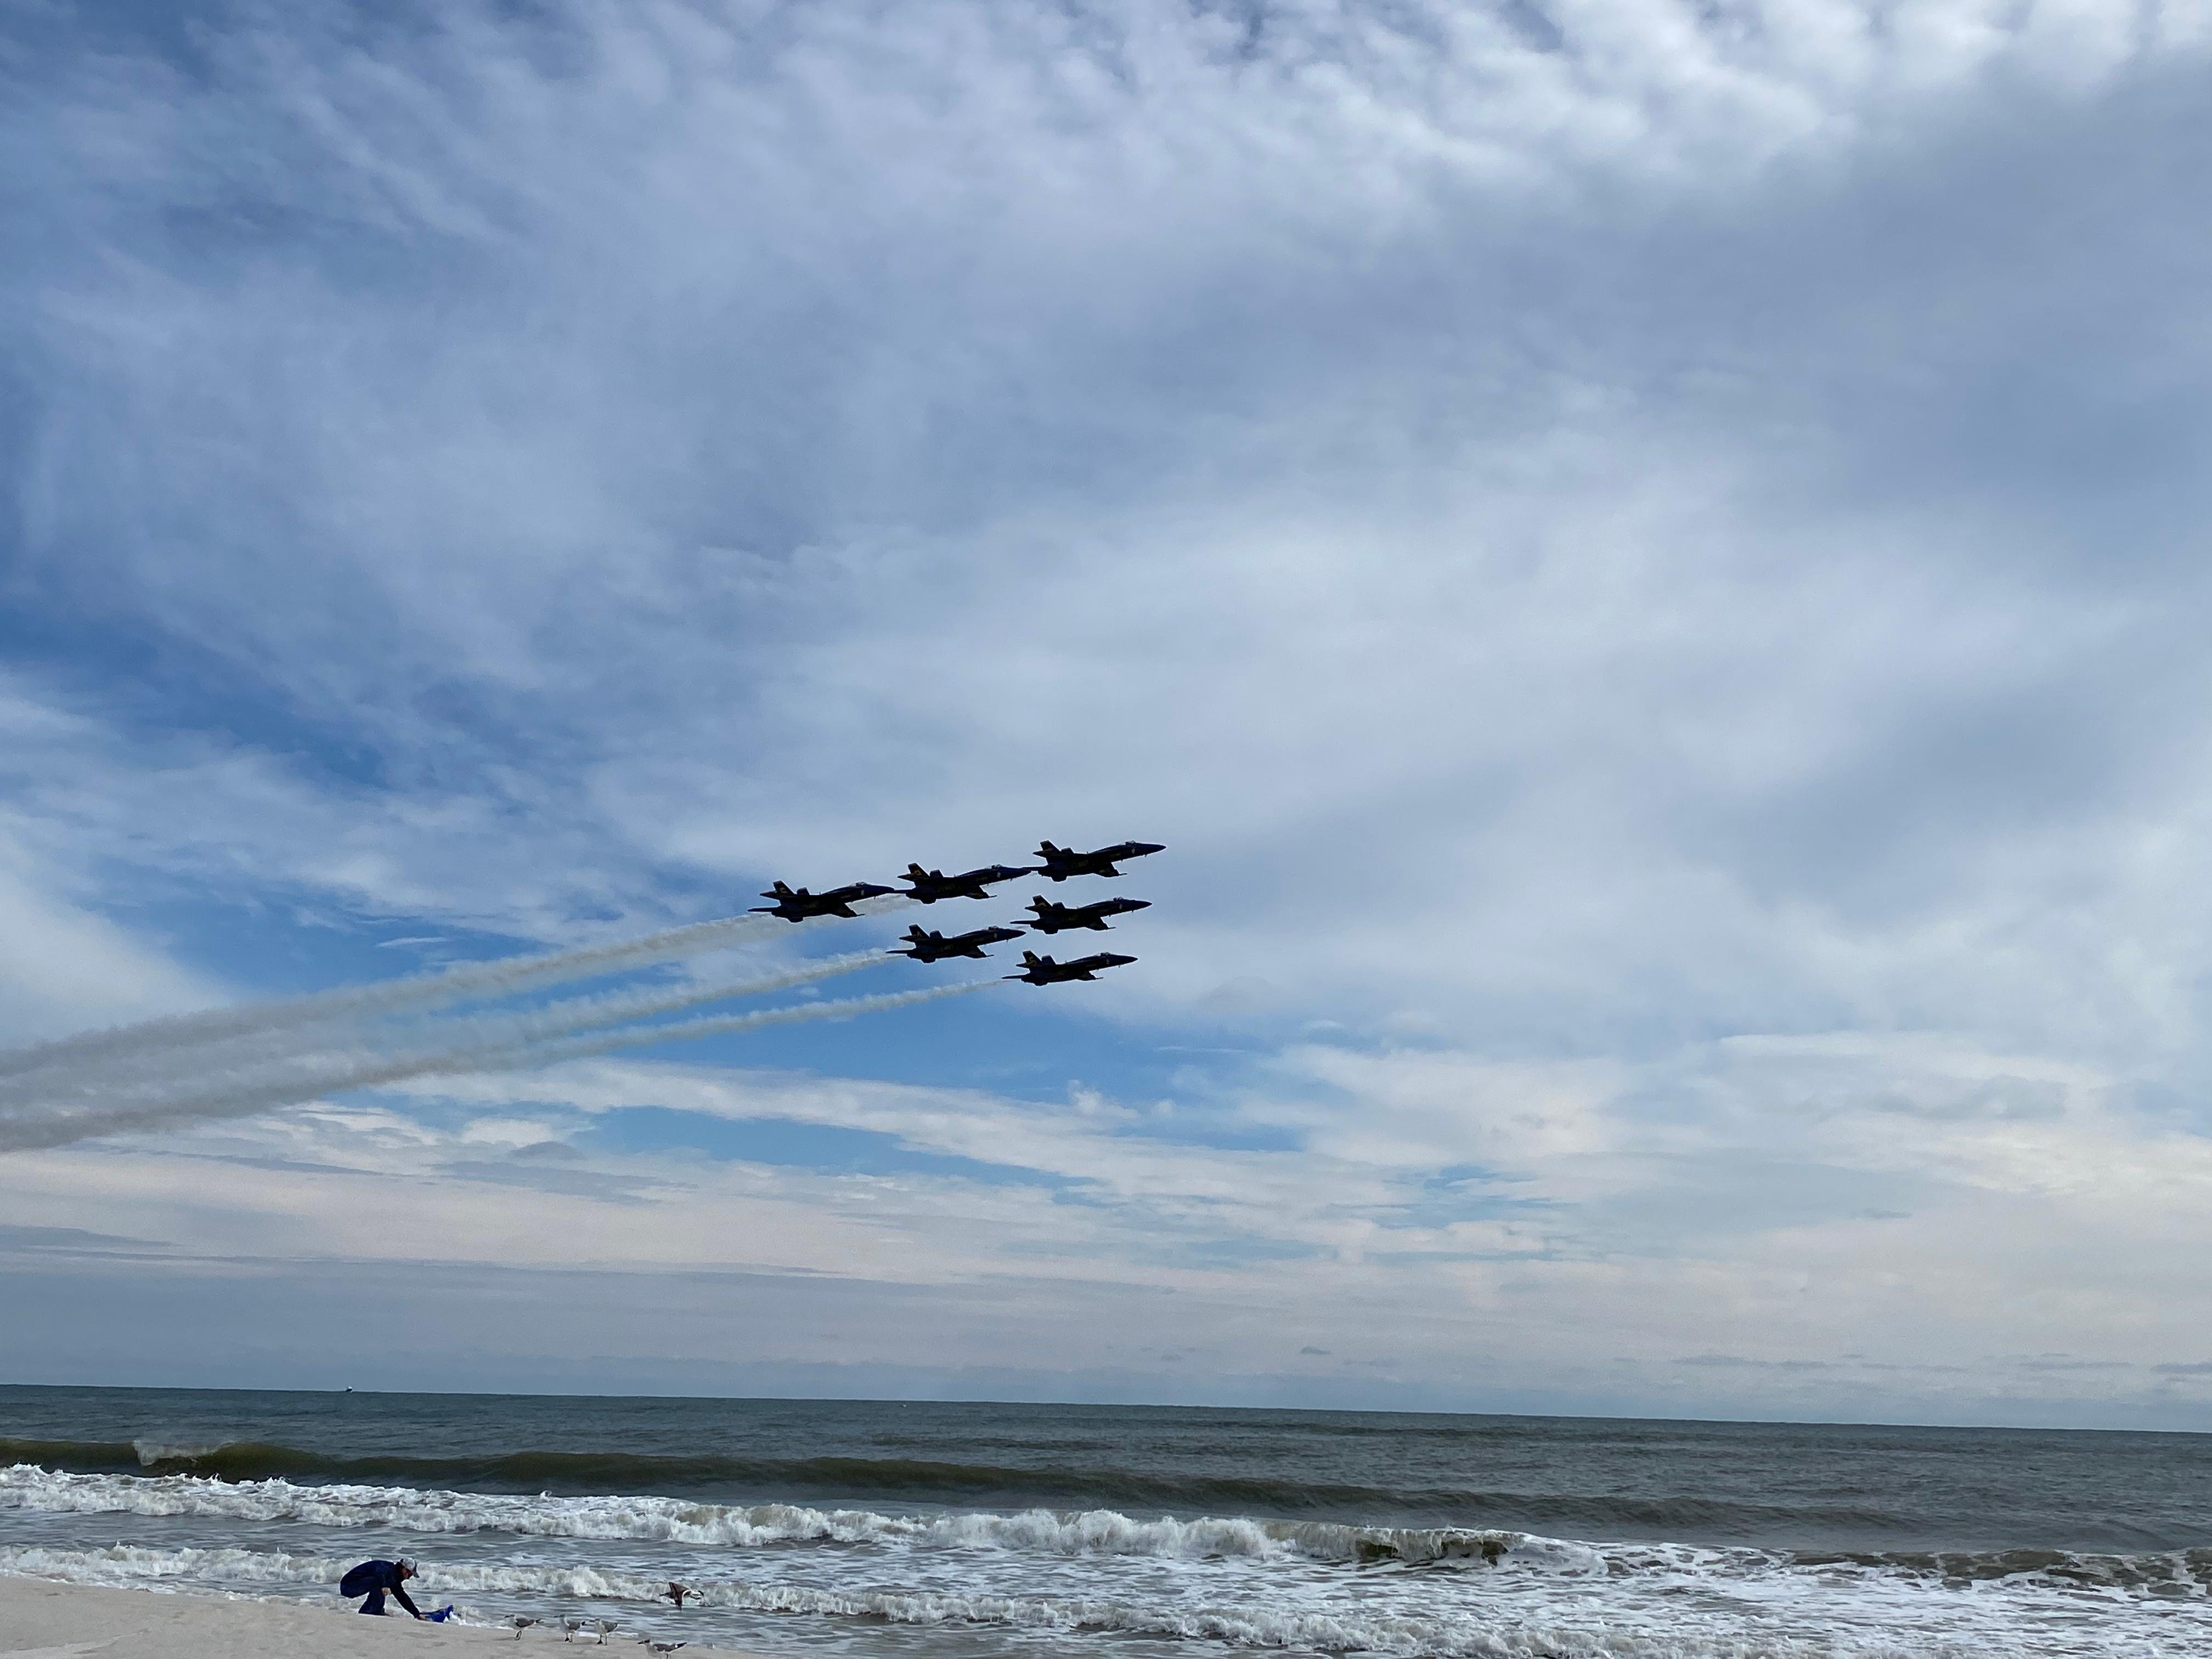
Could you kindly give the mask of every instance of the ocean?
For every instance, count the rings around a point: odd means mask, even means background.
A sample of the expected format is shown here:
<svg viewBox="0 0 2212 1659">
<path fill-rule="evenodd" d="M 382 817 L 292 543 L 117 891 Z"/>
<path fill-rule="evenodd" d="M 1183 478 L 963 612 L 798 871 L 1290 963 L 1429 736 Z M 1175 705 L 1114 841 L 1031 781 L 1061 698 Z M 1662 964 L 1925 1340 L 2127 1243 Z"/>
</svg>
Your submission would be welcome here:
<svg viewBox="0 0 2212 1659">
<path fill-rule="evenodd" d="M 1243 1652 L 1526 1656 L 2212 1656 L 2212 1436 L 1073 1406 L 0 1388 L 0 1571 L 84 1582 L 337 1604 L 335 1581 L 360 1559 L 411 1553 L 424 1563 L 417 1600 L 484 1625 L 520 1618 L 611 1620 L 617 1634 L 784 1652 L 948 1659 L 1046 1653 L 1080 1659 Z M 700 1592 L 683 1610 L 654 1599 L 673 1578 Z"/>
</svg>

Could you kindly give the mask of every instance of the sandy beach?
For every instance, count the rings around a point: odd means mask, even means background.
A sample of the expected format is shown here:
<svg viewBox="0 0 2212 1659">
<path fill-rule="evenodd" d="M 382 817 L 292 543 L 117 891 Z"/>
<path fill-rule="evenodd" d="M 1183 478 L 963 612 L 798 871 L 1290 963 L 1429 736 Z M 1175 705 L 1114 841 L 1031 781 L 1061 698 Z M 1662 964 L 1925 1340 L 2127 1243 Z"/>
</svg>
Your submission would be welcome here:
<svg viewBox="0 0 2212 1659">
<path fill-rule="evenodd" d="M 520 1641 L 512 1632 L 418 1621 L 406 1617 L 363 1618 L 333 1596 L 328 1607 L 65 1584 L 0 1575 L 0 1654 L 13 1659 L 353 1659 L 433 1650 L 514 1651 L 562 1642 L 559 1632 L 526 1631 Z M 616 1632 L 609 1644 L 634 1650 L 637 1639 Z M 685 1654 L 731 1653 L 686 1643 Z M 590 1646 L 599 1638 L 586 1633 L 575 1640 Z"/>
</svg>

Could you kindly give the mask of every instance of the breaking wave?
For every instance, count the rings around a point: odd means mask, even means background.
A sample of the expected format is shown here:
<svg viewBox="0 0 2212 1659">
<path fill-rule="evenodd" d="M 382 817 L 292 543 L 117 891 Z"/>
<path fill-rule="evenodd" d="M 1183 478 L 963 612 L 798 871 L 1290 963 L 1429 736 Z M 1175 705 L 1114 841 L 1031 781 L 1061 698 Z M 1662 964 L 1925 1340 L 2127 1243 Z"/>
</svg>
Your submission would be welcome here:
<svg viewBox="0 0 2212 1659">
<path fill-rule="evenodd" d="M 1765 1537 L 1789 1527 L 1874 1538 L 1916 1533 L 1911 1519 L 1872 1506 L 1770 1505 L 1695 1497 L 1591 1497 L 1438 1487 L 1394 1487 L 1194 1474 L 1167 1478 L 1109 1468 L 1028 1468 L 912 1459 L 829 1456 L 789 1459 L 527 1450 L 477 1456 L 419 1456 L 390 1453 L 339 1455 L 257 1440 L 192 1446 L 147 1439 L 123 1442 L 0 1439 L 0 1463 L 32 1463 L 69 1473 L 190 1475 L 237 1483 L 279 1479 L 306 1484 L 396 1485 L 476 1492 L 731 1495 L 748 1491 L 801 1495 L 815 1491 L 862 1500 L 990 1506 L 1095 1507 L 1313 1517 L 1409 1513 L 1467 1518 L 1476 1528 L 1598 1535 Z"/>
<path fill-rule="evenodd" d="M 1967 1659 L 2067 1655 L 2069 1659 L 2188 1659 L 2212 1650 L 2212 1548 L 2107 1555 L 2055 1550 L 1818 1553 L 1679 1542 L 1586 1542 L 1509 1529 L 1361 1526 L 1296 1518 L 1133 1516 L 1112 1509 L 972 1510 L 720 1504 L 660 1495 L 535 1494 L 154 1472 L 206 1450 L 140 1442 L 114 1449 L 143 1473 L 70 1473 L 22 1463 L 0 1470 L 0 1516 L 19 1522 L 0 1571 L 74 1582 L 292 1600 L 336 1608 L 331 1588 L 362 1555 L 421 1547 L 429 1563 L 423 1588 L 478 1625 L 527 1618 L 611 1620 L 623 1631 L 757 1650 L 765 1616 L 797 1614 L 836 1623 L 807 1639 L 855 1656 L 886 1652 L 871 1627 L 943 1627 L 964 1652 L 1012 1659 L 1045 1635 L 1082 1651 L 1115 1652 L 1127 1638 L 1205 1641 L 1224 1648 L 1425 1659 Z M 143 1517 L 136 1541 L 94 1547 L 112 1517 Z M 696 1593 L 678 1621 L 661 1596 L 674 1576 Z"/>
<path fill-rule="evenodd" d="M 427 1536 L 481 1534 L 740 1551 L 830 1544 L 877 1545 L 935 1551 L 993 1551 L 1064 1558 L 1149 1557 L 1171 1560 L 1295 1560 L 1318 1565 L 1510 1569 L 1562 1579 L 1721 1572 L 1732 1578 L 1778 1571 L 1869 1576 L 1955 1587 L 2009 1580 L 2197 1600 L 2212 1598 L 2212 1548 L 2117 1554 L 2028 1549 L 1978 1552 L 1815 1552 L 1643 1543 L 1594 1544 L 1503 1529 L 1395 1528 L 1238 1516 L 1134 1518 L 1112 1510 L 931 1512 L 908 1515 L 788 1504 L 727 1505 L 647 1496 L 518 1495 L 357 1485 L 303 1486 L 277 1479 L 235 1482 L 195 1475 L 120 1476 L 67 1474 L 22 1464 L 0 1471 L 0 1510 L 58 1515 L 121 1515 L 295 1523 L 332 1528 L 388 1528 Z"/>
<path fill-rule="evenodd" d="M 1073 1659 L 1157 1658 L 1186 1639 L 1225 1652 L 1389 1656 L 1389 1659 L 2193 1659 L 2212 1654 L 2212 1442 L 2186 1437 L 1235 1413 L 1103 1408 L 318 1396 L 80 1398 L 28 1392 L 0 1443 L 0 1571 L 342 1608 L 331 1584 L 362 1556 L 420 1553 L 428 1591 L 481 1624 L 543 1620 L 759 1652 L 797 1643 L 826 1659 L 1026 1659 L 1042 1643 Z M 699 1595 L 679 1611 L 660 1596 L 677 1577 Z"/>
<path fill-rule="evenodd" d="M 21 1463 L 0 1472 L 0 1508 L 58 1514 L 204 1517 L 335 1527 L 388 1526 L 429 1534 L 499 1531 L 526 1536 L 673 1543 L 692 1547 L 753 1547 L 812 1542 L 890 1543 L 949 1549 L 1006 1549 L 1065 1555 L 1148 1555 L 1186 1559 L 1295 1556 L 1315 1561 L 1496 1564 L 1510 1553 L 1556 1556 L 1562 1569 L 1603 1571 L 1594 1552 L 1515 1533 L 1472 1529 L 1362 1528 L 1337 1523 L 1224 1517 L 1135 1520 L 1113 1510 L 898 1515 L 790 1504 L 726 1505 L 644 1496 L 528 1496 L 355 1485 L 303 1486 L 279 1479 L 236 1482 L 198 1475 L 125 1476 L 70 1474 Z"/>
</svg>

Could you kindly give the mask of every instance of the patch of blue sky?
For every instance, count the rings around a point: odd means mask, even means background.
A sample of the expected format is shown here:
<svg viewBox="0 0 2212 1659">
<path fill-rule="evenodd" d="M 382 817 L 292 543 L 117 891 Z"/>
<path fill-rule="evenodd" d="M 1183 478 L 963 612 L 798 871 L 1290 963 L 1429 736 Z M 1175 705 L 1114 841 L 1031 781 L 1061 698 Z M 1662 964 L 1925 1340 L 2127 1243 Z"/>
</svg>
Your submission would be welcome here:
<svg viewBox="0 0 2212 1659">
<path fill-rule="evenodd" d="M 661 1060 L 782 1070 L 829 1070 L 841 1076 L 924 1086 L 977 1089 L 1019 1099 L 1060 1103 L 1077 1087 L 1091 1087 L 1116 1100 L 1152 1100 L 1170 1094 L 1190 1057 L 1165 1050 L 1140 1031 L 1078 1012 L 1030 1013 L 1005 1005 L 1012 995 L 1052 995 L 1011 985 L 1003 989 L 828 1023 L 769 1027 L 636 1053 Z M 820 987 L 825 999 L 949 981 L 945 969 L 929 977 L 895 963 Z M 835 938 L 840 948 L 854 948 L 858 942 L 840 929 Z"/>
<path fill-rule="evenodd" d="M 1365 1262 L 1396 1267 L 1417 1267 L 1443 1262 L 1544 1261 L 1560 1259 L 1567 1253 L 1552 1249 L 1476 1249 L 1458 1248 L 1427 1250 L 1367 1251 L 1362 1255 Z"/>
<path fill-rule="evenodd" d="M 159 59 L 171 70 L 197 76 L 206 71 L 208 46 L 227 18 L 234 18 L 235 8 L 226 0 L 115 0 L 95 8 L 13 8 L 8 22 L 15 46 L 27 60 L 35 53 L 45 53 L 59 61 L 71 61 L 87 52 L 122 52 Z"/>
<path fill-rule="evenodd" d="M 228 640 L 157 608 L 112 604 L 104 586 L 81 586 L 67 572 L 104 569 L 100 554 L 109 544 L 163 539 L 185 544 L 222 540 L 223 527 L 192 519 L 193 507 L 172 521 L 109 520 L 86 507 L 33 550 L 0 515 L 0 556 L 28 570 L 11 605 L 0 609 L 0 658 L 61 701 L 97 707 L 101 720 L 131 744 L 176 749 L 205 742 L 269 757 L 296 786 L 343 799 L 405 800 L 412 793 L 466 796 L 477 810 L 530 829 L 545 799 L 512 799 L 504 785 L 524 770 L 556 779 L 580 758 L 560 707 L 549 696 L 446 675 L 401 684 L 374 720 L 359 718 L 345 699 L 272 679 L 245 636 Z M 357 583 L 344 584 L 342 602 L 365 635 L 399 627 L 380 596 Z M 12 435 L 5 368 L 0 364 L 0 443 Z M 395 718 L 411 727 L 412 741 L 394 740 Z M 270 530 L 308 538 L 310 531 Z"/>
<path fill-rule="evenodd" d="M 911 1148 L 892 1133 L 775 1118 L 735 1120 L 666 1108 L 640 1106 L 603 1113 L 577 1143 L 583 1147 L 625 1154 L 696 1152 L 720 1161 L 739 1161 L 833 1174 L 883 1176 L 915 1175 L 948 1177 L 999 1186 L 1036 1186 L 1063 1190 L 1079 1184 L 1066 1176 L 1017 1165 L 1001 1164 Z"/>
<path fill-rule="evenodd" d="M 417 917 L 365 917 L 336 905 L 328 891 L 295 890 L 279 884 L 255 883 L 246 890 L 211 896 L 202 878 L 140 869 L 116 872 L 100 908 L 141 935 L 159 939 L 173 959 L 252 996 L 284 997 L 404 976 L 459 961 L 494 960 L 537 948 L 507 937 Z"/>
<path fill-rule="evenodd" d="M 387 756 L 367 734 L 336 720 L 308 714 L 252 672 L 179 632 L 128 612 L 91 611 L 42 584 L 0 611 L 0 657 L 64 699 L 96 702 L 104 722 L 160 740 L 186 732 L 219 733 L 223 744 L 281 754 L 295 775 L 327 787 L 356 791 L 385 787 L 391 781 Z M 21 550 L 20 544 L 0 530 L 0 554 Z M 58 562 L 56 549 L 44 549 L 48 562 Z"/>
<path fill-rule="evenodd" d="M 1122 1253 L 1129 1261 L 1172 1267 L 1233 1268 L 1267 1262 L 1316 1260 L 1331 1254 L 1333 1246 L 1249 1234 L 1204 1236 L 1179 1232 L 1124 1247 Z M 1058 1242 L 1037 1239 L 1005 1239 L 996 1246 L 1006 1255 L 1060 1258 L 1091 1255 L 1097 1247 L 1089 1241 Z M 1061 1193 L 1055 1201 L 1079 1204 L 1094 1202 L 1079 1193 Z M 1113 1205 L 1101 1203 L 1097 1207 L 1111 1209 Z"/>
<path fill-rule="evenodd" d="M 1303 1132 L 1281 1125 L 1255 1121 L 1228 1107 L 1187 1107 L 1177 1104 L 1148 1113 L 1138 1121 L 1117 1125 L 1109 1132 L 1114 1138 L 1218 1151 L 1296 1153 L 1305 1149 L 1307 1139 Z"/>
<path fill-rule="evenodd" d="M 1255 1235 L 1238 1235 L 1208 1237 L 1177 1237 L 1156 1240 L 1149 1248 L 1139 1246 L 1127 1252 L 1132 1261 L 1172 1267 L 1194 1268 L 1235 1268 L 1263 1263 L 1315 1260 L 1331 1254 L 1334 1247 Z"/>
<path fill-rule="evenodd" d="M 1425 1190 L 1434 1192 L 1457 1191 L 1476 1183 L 1503 1181 L 1511 1178 L 1481 1165 L 1470 1163 L 1458 1163 L 1440 1167 L 1425 1176 L 1421 1183 Z"/>
<path fill-rule="evenodd" d="M 1567 1207 L 1557 1200 L 1516 1195 L 1510 1193 L 1474 1191 L 1448 1187 L 1400 1205 L 1364 1208 L 1361 1214 L 1384 1231 L 1433 1229 L 1466 1222 L 1516 1218 L 1560 1212 Z"/>
</svg>

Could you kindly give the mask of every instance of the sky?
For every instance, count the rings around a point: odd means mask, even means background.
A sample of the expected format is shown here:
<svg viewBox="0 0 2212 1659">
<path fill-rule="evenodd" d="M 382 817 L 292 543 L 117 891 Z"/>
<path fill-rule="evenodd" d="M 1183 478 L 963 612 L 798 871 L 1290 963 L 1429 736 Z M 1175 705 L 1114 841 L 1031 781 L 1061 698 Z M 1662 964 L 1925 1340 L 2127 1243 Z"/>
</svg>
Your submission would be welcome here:
<svg viewBox="0 0 2212 1659">
<path fill-rule="evenodd" d="M 328 1096 L 255 1113 L 0 1154 L 0 1381 L 1101 1401 L 2212 1429 L 2212 659 L 2203 649 L 2212 425 L 2212 6 L 2201 0 L 1231 0 L 78 4 L 0 0 L 0 1040 L 13 1043 L 509 955 L 599 944 L 742 910 L 772 878 L 821 885 L 1139 837 L 1169 851 L 1055 896 L 1152 900 L 1101 943 L 1141 958 L 1108 977 Z M 628 991 L 890 942 L 906 914 L 828 925 L 611 982 Z M 897 963 L 783 996 L 869 995 L 959 977 Z M 1040 883 L 952 918 L 1000 921 Z"/>
</svg>

